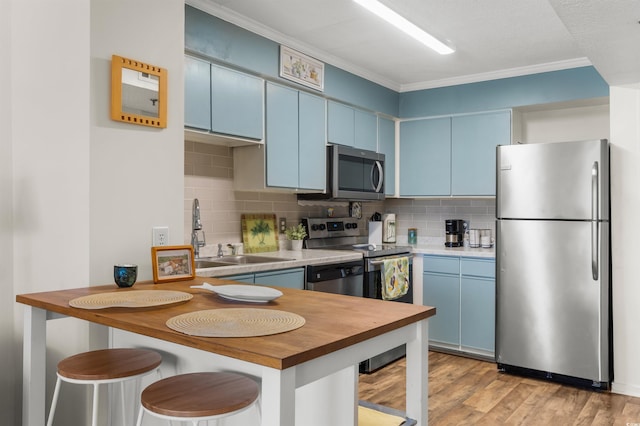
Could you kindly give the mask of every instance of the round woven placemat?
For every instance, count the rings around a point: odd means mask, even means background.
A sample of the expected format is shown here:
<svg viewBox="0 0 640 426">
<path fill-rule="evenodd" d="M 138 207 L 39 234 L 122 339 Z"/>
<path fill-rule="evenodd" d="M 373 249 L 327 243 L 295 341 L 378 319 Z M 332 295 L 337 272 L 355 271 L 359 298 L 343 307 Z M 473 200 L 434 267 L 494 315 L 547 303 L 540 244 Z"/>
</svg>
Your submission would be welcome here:
<svg viewBox="0 0 640 426">
<path fill-rule="evenodd" d="M 169 319 L 165 324 L 171 329 L 189 335 L 203 337 L 252 337 L 276 334 L 293 330 L 305 325 L 305 319 L 299 315 L 292 313 L 278 310 L 251 308 L 227 308 L 225 309 L 218 309 L 198 311 L 180 315 Z"/>
<path fill-rule="evenodd" d="M 69 301 L 69 305 L 73 307 L 85 309 L 100 309 L 114 307 L 148 307 L 176 303 L 186 301 L 191 299 L 193 295 L 189 293 L 179 291 L 163 290 L 131 290 L 127 291 L 123 291 L 94 294 L 73 299 Z"/>
</svg>

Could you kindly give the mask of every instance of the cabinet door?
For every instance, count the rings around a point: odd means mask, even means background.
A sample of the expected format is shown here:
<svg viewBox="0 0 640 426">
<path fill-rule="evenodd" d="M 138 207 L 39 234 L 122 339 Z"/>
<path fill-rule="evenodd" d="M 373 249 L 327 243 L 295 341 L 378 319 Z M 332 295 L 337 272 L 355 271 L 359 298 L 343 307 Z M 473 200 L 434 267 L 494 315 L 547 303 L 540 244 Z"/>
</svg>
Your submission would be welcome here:
<svg viewBox="0 0 640 426">
<path fill-rule="evenodd" d="M 266 108 L 266 185 L 270 186 L 296 188 L 298 184 L 298 91 L 278 85 L 267 83 Z"/>
<path fill-rule="evenodd" d="M 327 122 L 327 128 L 328 142 L 338 144 L 349 146 L 354 146 L 355 118 L 355 113 L 354 109 L 346 105 L 331 101 L 327 101 L 327 111 L 328 115 Z"/>
<path fill-rule="evenodd" d="M 219 278 L 224 279 L 231 280 L 249 284 L 253 284 L 254 282 L 254 274 L 250 273 L 252 274 L 242 274 L 229 276 L 221 277 Z"/>
<path fill-rule="evenodd" d="M 429 320 L 429 342 L 436 344 L 441 343 L 458 346 L 460 341 L 459 331 L 460 325 L 460 291 L 459 287 L 460 283 L 459 275 L 442 274 L 426 272 L 423 275 L 423 304 L 427 306 L 432 306 L 436 307 L 436 315 Z"/>
<path fill-rule="evenodd" d="M 385 169 L 384 173 L 385 183 L 385 194 L 389 196 L 395 195 L 395 121 L 380 117 L 378 119 L 378 148 L 379 152 L 385 155 Z"/>
<path fill-rule="evenodd" d="M 211 127 L 211 67 L 209 62 L 186 56 L 184 69 L 185 75 L 185 97 L 184 126 L 209 131 Z"/>
<path fill-rule="evenodd" d="M 300 289 L 304 289 L 304 268 L 296 268 L 292 269 L 255 273 L 255 284 Z"/>
<path fill-rule="evenodd" d="M 462 276 L 461 281 L 461 347 L 466 348 L 477 349 L 494 353 L 495 349 L 495 280 L 490 278 L 470 277 Z"/>
<path fill-rule="evenodd" d="M 259 140 L 263 139 L 263 103 L 264 81 L 259 78 L 233 70 L 215 65 L 211 65 L 211 115 L 212 131 L 218 133 L 232 135 Z"/>
<path fill-rule="evenodd" d="M 452 118 L 452 156 L 451 191 L 452 195 L 468 196 L 473 195 L 483 195 L 490 196 L 495 195 L 496 146 L 510 144 L 511 132 L 511 113 L 507 111 L 455 117 Z"/>
<path fill-rule="evenodd" d="M 355 109 L 354 112 L 354 145 L 355 147 L 377 152 L 378 147 L 377 128 L 377 116 L 371 113 Z"/>
<path fill-rule="evenodd" d="M 326 140 L 325 99 L 302 92 L 299 92 L 299 105 L 298 116 L 299 120 L 298 175 L 298 187 L 305 189 L 324 190 L 326 185 Z"/>
<path fill-rule="evenodd" d="M 400 196 L 450 196 L 451 154 L 451 118 L 437 118 L 402 122 L 400 126 Z"/>
</svg>

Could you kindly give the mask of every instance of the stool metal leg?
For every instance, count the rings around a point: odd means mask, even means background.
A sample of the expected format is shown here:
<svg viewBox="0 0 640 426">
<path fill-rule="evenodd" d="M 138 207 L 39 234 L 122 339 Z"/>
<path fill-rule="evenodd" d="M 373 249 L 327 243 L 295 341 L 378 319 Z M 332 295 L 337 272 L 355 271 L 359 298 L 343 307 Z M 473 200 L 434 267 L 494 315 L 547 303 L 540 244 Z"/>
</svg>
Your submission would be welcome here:
<svg viewBox="0 0 640 426">
<path fill-rule="evenodd" d="M 53 419 L 57 405 L 61 383 L 61 380 L 59 376 L 57 379 L 55 388 L 52 402 L 47 423 L 47 426 L 52 426 L 53 422 Z"/>
<path fill-rule="evenodd" d="M 93 388 L 93 397 L 92 418 L 92 426 L 97 426 L 98 409 L 99 391 L 99 385 L 98 383 L 94 383 Z"/>
</svg>

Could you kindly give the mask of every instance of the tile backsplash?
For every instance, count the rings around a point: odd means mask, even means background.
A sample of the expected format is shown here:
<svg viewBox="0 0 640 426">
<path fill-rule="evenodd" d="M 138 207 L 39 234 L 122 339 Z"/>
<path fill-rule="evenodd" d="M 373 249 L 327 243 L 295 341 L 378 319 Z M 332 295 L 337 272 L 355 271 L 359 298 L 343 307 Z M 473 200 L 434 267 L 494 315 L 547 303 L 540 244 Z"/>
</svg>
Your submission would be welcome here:
<svg viewBox="0 0 640 426">
<path fill-rule="evenodd" d="M 495 237 L 495 198 L 477 198 L 471 199 L 449 198 L 437 199 L 385 199 L 385 211 L 396 213 L 396 225 L 397 243 L 406 244 L 408 228 L 416 228 L 418 235 L 418 244 L 444 244 L 445 238 L 445 219 L 461 219 L 469 222 L 469 227 L 475 229 L 491 229 Z"/>
<path fill-rule="evenodd" d="M 241 227 L 241 213 L 274 213 L 278 218 L 285 217 L 288 226 L 296 224 L 304 217 L 321 217 L 326 215 L 328 206 L 333 208 L 335 217 L 348 216 L 348 203 L 300 205 L 295 194 L 283 192 L 249 192 L 235 191 L 233 187 L 233 149 L 225 146 L 185 141 L 185 160 L 184 243 L 190 245 L 192 208 L 193 199 L 198 198 L 200 203 L 201 219 L 206 238 L 207 247 L 203 253 L 216 247 L 218 243 L 224 244 L 242 242 Z M 418 244 L 444 244 L 444 221 L 449 218 L 469 220 L 471 228 L 486 228 L 495 229 L 495 199 L 388 199 L 383 202 L 364 202 L 361 229 L 366 232 L 367 220 L 375 212 L 396 214 L 397 242 L 406 245 L 408 228 L 418 228 Z"/>
</svg>

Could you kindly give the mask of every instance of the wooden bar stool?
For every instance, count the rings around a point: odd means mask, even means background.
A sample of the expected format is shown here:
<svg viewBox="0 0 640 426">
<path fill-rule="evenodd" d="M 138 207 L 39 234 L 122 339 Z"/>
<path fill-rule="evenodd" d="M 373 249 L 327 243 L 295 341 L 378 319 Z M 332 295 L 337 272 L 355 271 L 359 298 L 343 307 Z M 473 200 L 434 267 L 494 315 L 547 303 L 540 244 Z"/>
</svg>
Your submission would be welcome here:
<svg viewBox="0 0 640 426">
<path fill-rule="evenodd" d="M 160 380 L 146 387 L 141 394 L 141 408 L 138 418 L 137 426 L 141 426 L 144 412 L 159 418 L 171 421 L 189 421 L 195 426 L 201 421 L 218 420 L 240 413 L 254 406 L 260 412 L 258 403 L 259 387 L 255 381 L 239 374 L 224 372 L 202 372 L 196 373 L 181 374 Z"/>
<path fill-rule="evenodd" d="M 155 371 L 159 372 L 159 367 L 163 358 L 156 352 L 144 349 L 124 348 L 91 351 L 78 354 L 66 358 L 59 362 L 57 368 L 57 379 L 47 425 L 52 426 L 58 398 L 62 381 L 77 384 L 93 384 L 92 426 L 97 425 L 98 391 L 100 384 L 121 383 L 121 389 L 123 420 L 123 424 L 127 424 L 125 414 L 124 382 L 126 381 L 140 378 Z"/>
</svg>

